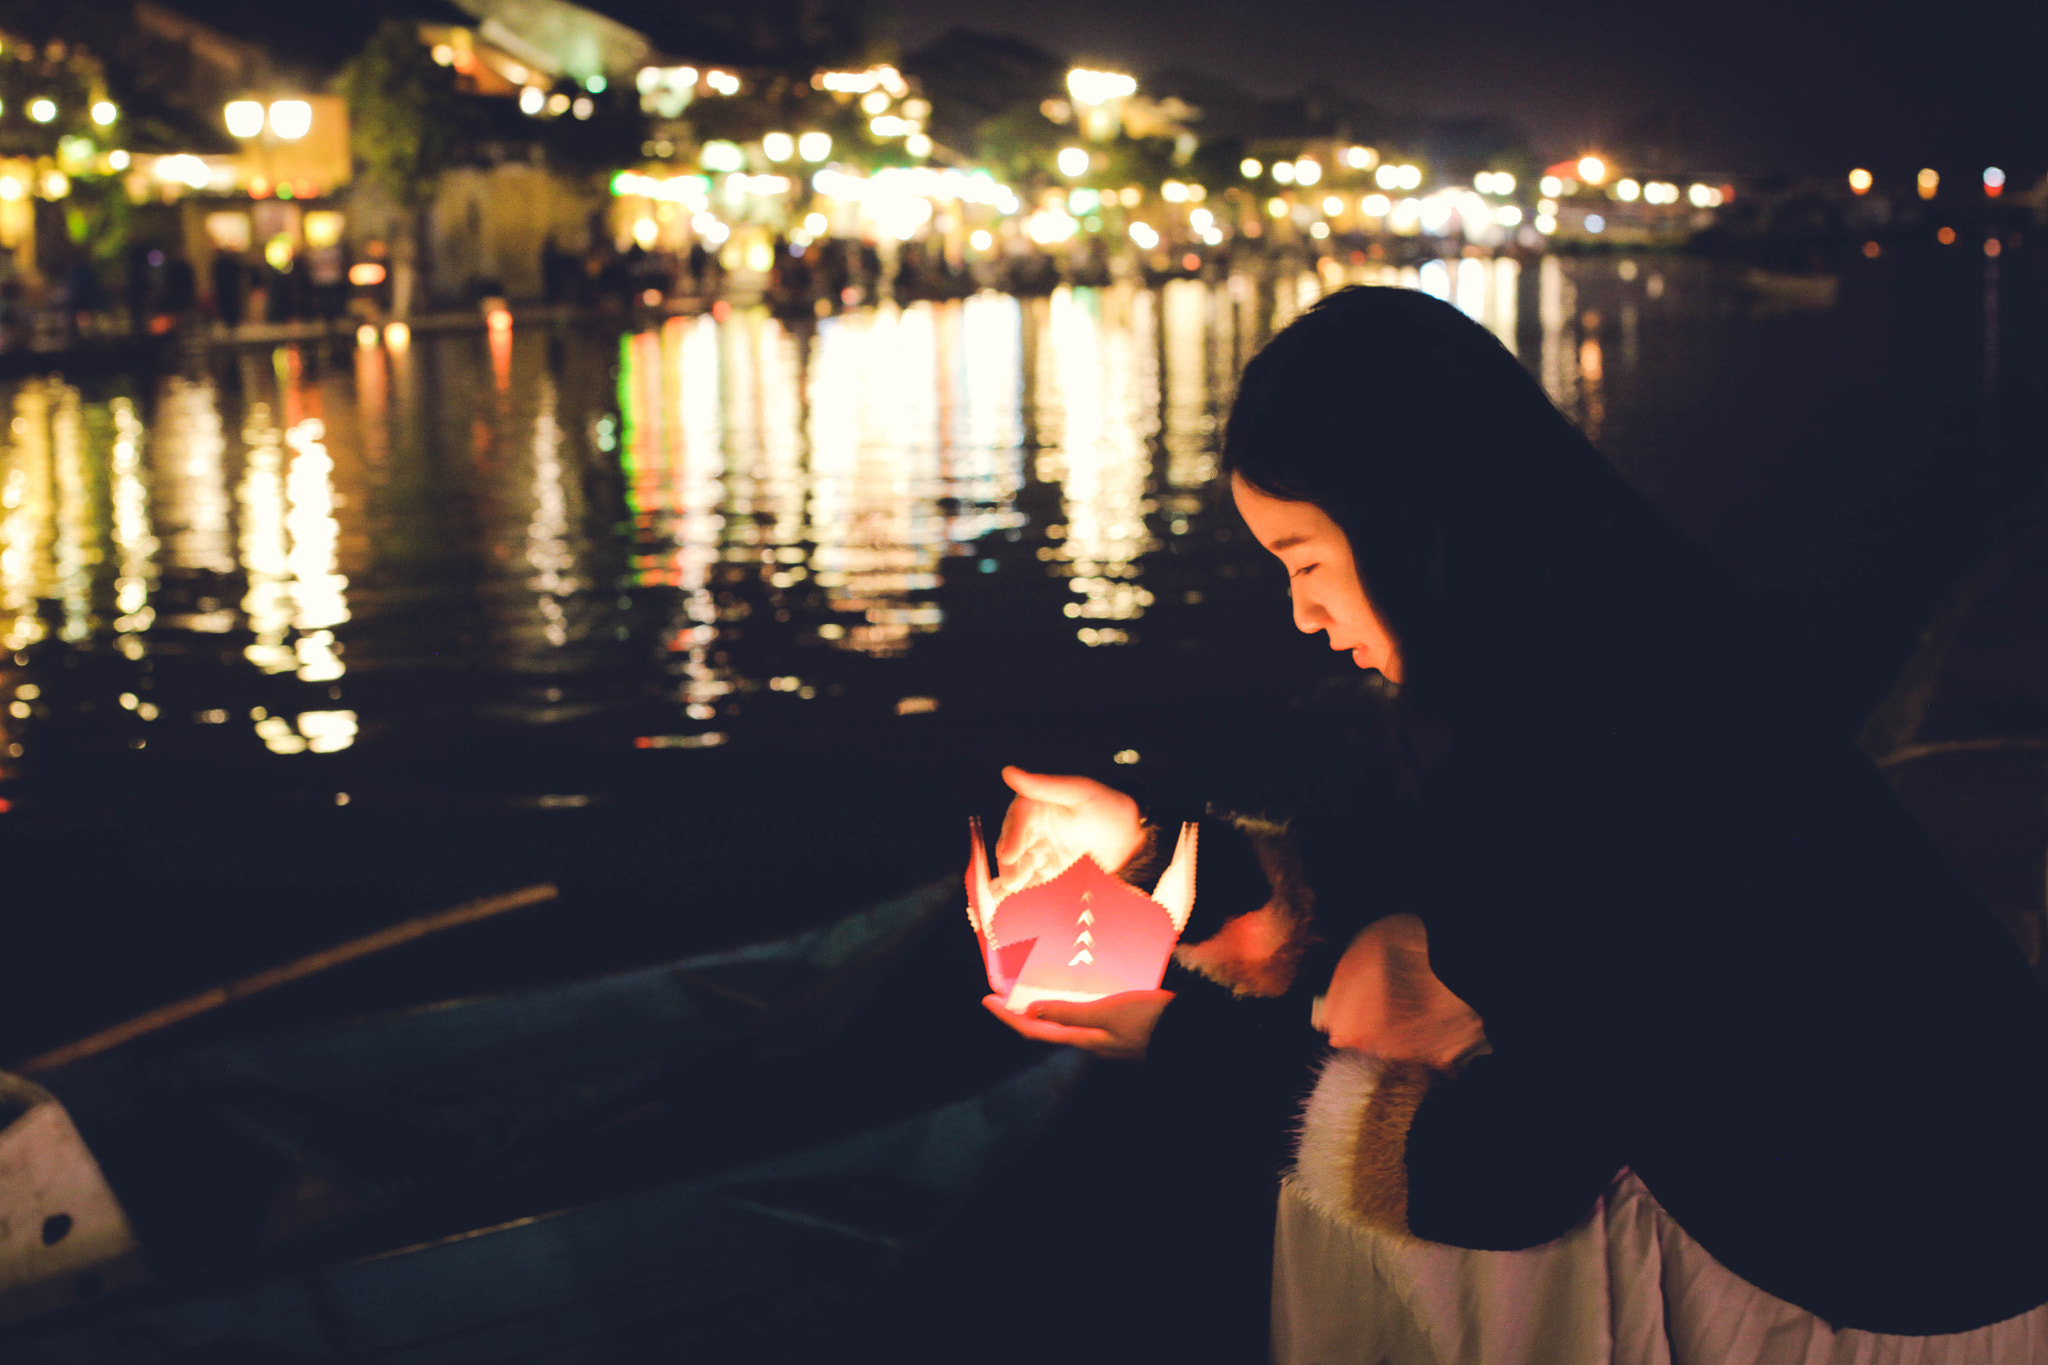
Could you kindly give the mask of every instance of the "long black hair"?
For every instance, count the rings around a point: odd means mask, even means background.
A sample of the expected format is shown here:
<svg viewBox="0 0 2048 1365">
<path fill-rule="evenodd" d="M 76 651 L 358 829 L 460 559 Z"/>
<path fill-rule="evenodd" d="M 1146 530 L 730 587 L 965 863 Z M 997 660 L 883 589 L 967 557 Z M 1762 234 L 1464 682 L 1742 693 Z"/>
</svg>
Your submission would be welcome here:
<svg viewBox="0 0 2048 1365">
<path fill-rule="evenodd" d="M 1415 708 L 1461 729 L 1524 724 L 1576 714 L 1607 729 L 1674 710 L 1752 711 L 1763 632 L 1745 593 L 1710 558 L 1623 481 L 1492 334 L 1443 301 L 1406 289 L 1351 287 L 1327 295 L 1284 328 L 1247 365 L 1232 407 L 1224 447 L 1224 468 L 1266 495 L 1315 504 L 1347 532 L 1368 598 L 1396 638 L 1404 666 L 1403 694 Z"/>
</svg>

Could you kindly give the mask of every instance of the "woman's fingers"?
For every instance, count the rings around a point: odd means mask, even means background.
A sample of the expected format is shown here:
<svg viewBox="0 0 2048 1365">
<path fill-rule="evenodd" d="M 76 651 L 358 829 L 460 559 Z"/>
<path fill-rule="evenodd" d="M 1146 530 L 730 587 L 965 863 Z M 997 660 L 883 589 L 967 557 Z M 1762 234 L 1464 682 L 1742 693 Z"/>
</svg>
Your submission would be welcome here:
<svg viewBox="0 0 2048 1365">
<path fill-rule="evenodd" d="M 1089 1028 L 1108 1033 L 1118 1021 L 1118 1010 L 1105 999 L 1094 1001 L 1042 1001 L 1032 1007 L 1032 1017 L 1058 1025 Z"/>
<path fill-rule="evenodd" d="M 1077 1046 L 1092 1051 L 1098 1051 L 1113 1045 L 1115 1041 L 1107 1031 L 1098 1028 L 1069 1026 L 1018 1014 L 1007 1009 L 998 997 L 991 994 L 983 998 L 984 1006 L 1016 1032 L 1032 1040 L 1058 1045 Z"/>
<path fill-rule="evenodd" d="M 1022 797 L 1064 807 L 1079 807 L 1109 790 L 1091 778 L 1076 776 L 1036 774 L 1012 765 L 1001 769 L 1003 780 Z"/>
<path fill-rule="evenodd" d="M 1099 1036 L 1099 1040 L 1077 1043 L 1100 1056 L 1125 1060 L 1141 1060 L 1146 1054 L 1151 1036 L 1164 1009 L 1174 998 L 1174 993 L 1166 990 L 1143 990 L 1113 994 L 1094 1001 L 1039 1001 L 1029 1009 L 1041 1022 Z"/>
<path fill-rule="evenodd" d="M 995 851 L 999 882 L 1015 888 L 1048 874 L 1079 856 L 1067 829 L 1070 819 L 1068 811 L 1019 797 L 1008 812 Z"/>
<path fill-rule="evenodd" d="M 998 863 L 999 872 L 996 882 L 998 890 L 1005 895 L 1054 877 L 1072 861 L 1071 857 L 1064 856 L 1059 846 L 1047 841 L 1039 841 L 1026 846 L 1018 856 L 1008 864 Z"/>
<path fill-rule="evenodd" d="M 1047 812 L 1043 804 L 1020 797 L 1011 802 L 1005 814 L 995 851 L 998 862 L 1003 863 L 1015 858 L 1027 840 L 1042 828 Z"/>
</svg>

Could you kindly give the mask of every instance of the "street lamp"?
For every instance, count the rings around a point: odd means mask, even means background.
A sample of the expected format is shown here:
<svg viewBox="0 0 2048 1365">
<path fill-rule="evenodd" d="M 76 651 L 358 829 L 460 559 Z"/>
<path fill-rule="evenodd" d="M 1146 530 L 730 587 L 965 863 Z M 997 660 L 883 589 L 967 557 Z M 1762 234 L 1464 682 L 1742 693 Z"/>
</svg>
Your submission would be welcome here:
<svg viewBox="0 0 2048 1365">
<path fill-rule="evenodd" d="M 282 140 L 294 141 L 304 137 L 310 130 L 312 119 L 312 107 L 307 101 L 296 99 L 276 100 L 269 106 L 269 124 L 273 133 Z"/>
<path fill-rule="evenodd" d="M 54 120 L 57 115 L 57 105 L 47 97 L 41 97 L 30 102 L 28 109 L 31 119 L 39 123 L 48 123 Z"/>
<path fill-rule="evenodd" d="M 1078 178 L 1086 174 L 1090 168 L 1091 160 L 1089 153 L 1083 148 L 1069 146 L 1060 150 L 1057 159 L 1058 170 L 1061 175 L 1070 179 Z"/>
<path fill-rule="evenodd" d="M 238 139 L 251 139 L 257 137 L 263 129 L 265 116 L 263 106 L 254 100 L 236 100 L 226 104 L 223 111 L 225 123 L 230 134 Z"/>
<path fill-rule="evenodd" d="M 1077 102 L 1086 105 L 1099 105 L 1115 99 L 1129 97 L 1135 93 L 1137 86 L 1135 78 L 1126 74 L 1077 68 L 1068 72 L 1067 85 L 1070 93 Z"/>
<path fill-rule="evenodd" d="M 95 124 L 103 127 L 108 126 L 115 122 L 118 116 L 118 107 L 110 101 L 101 100 L 94 103 L 91 108 L 91 118 Z"/>
</svg>

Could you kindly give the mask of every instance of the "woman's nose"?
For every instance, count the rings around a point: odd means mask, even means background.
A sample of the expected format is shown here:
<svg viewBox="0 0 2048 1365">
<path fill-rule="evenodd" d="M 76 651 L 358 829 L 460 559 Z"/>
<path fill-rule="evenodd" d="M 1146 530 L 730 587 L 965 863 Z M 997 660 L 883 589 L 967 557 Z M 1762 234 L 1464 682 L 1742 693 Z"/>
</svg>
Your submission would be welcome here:
<svg viewBox="0 0 2048 1365">
<path fill-rule="evenodd" d="M 1294 623 L 1300 632 L 1312 634 L 1325 628 L 1329 619 L 1327 613 L 1311 598 L 1304 594 L 1297 592 L 1290 595 Z"/>
</svg>

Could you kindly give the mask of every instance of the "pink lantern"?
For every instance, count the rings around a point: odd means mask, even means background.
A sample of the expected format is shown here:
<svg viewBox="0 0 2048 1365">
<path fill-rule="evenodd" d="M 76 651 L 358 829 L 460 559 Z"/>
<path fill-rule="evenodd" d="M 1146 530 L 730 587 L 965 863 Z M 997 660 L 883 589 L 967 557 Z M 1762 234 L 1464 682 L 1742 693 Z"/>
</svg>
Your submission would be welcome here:
<svg viewBox="0 0 2048 1365">
<path fill-rule="evenodd" d="M 1118 879 L 1085 854 L 1053 877 L 1002 897 L 994 893 L 979 822 L 970 820 L 971 859 L 966 878 L 969 916 L 983 953 L 991 988 L 1009 1010 L 1020 1013 L 1036 1000 L 1091 1001 L 1122 992 L 1159 988 L 1169 956 L 1192 911 L 1195 893 L 1197 825 L 1184 824 L 1172 860 L 1151 897 Z"/>
</svg>

